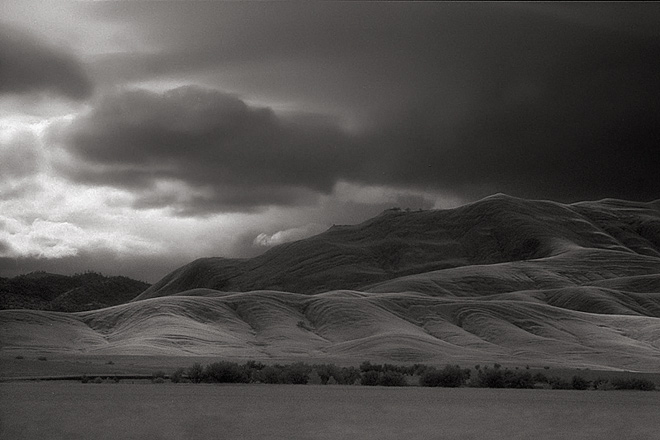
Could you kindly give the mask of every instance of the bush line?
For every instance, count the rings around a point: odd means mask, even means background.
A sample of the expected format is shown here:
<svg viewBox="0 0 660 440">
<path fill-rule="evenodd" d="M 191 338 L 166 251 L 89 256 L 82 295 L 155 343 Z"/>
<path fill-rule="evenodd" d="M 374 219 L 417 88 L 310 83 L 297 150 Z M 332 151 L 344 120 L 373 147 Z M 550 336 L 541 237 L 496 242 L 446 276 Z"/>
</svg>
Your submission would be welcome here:
<svg viewBox="0 0 660 440">
<path fill-rule="evenodd" d="M 609 379 L 600 378 L 590 381 L 576 374 L 568 381 L 556 376 L 547 376 L 541 372 L 533 374 L 525 370 L 503 368 L 497 363 L 491 367 L 476 365 L 474 369 L 476 374 L 469 368 L 462 368 L 457 365 L 447 365 L 442 368 L 420 364 L 406 366 L 387 364 L 376 364 L 366 361 L 356 367 L 342 367 L 332 364 L 309 364 L 301 362 L 286 365 L 278 364 L 269 365 L 256 361 L 248 361 L 243 364 L 226 361 L 221 361 L 205 365 L 197 363 L 188 368 L 178 368 L 169 377 L 162 371 L 155 372 L 151 377 L 152 383 L 163 383 L 168 379 L 174 383 L 228 383 L 301 384 L 315 383 L 325 385 L 332 384 L 374 386 L 470 387 L 489 388 L 591 390 L 632 390 L 653 391 L 657 389 L 654 382 L 646 379 L 617 377 Z M 82 382 L 87 383 L 91 379 L 84 375 Z M 94 381 L 99 383 L 100 377 Z"/>
</svg>

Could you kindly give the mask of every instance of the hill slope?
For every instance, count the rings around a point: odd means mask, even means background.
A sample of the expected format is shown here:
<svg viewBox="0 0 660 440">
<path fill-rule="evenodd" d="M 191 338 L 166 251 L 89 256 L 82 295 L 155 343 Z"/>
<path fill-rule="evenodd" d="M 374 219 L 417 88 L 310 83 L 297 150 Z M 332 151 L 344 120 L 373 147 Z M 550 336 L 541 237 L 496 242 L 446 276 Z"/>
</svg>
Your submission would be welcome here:
<svg viewBox="0 0 660 440">
<path fill-rule="evenodd" d="M 94 355 L 119 355 L 220 356 L 224 359 L 331 359 L 341 362 L 358 362 L 366 359 L 404 362 L 451 363 L 471 363 L 498 362 L 506 364 L 539 366 L 556 365 L 597 369 L 623 369 L 656 372 L 660 361 L 660 320 L 645 313 L 608 314 L 588 313 L 550 305 L 538 298 L 503 297 L 487 299 L 431 297 L 416 293 L 370 294 L 352 291 L 337 291 L 314 295 L 306 295 L 272 291 L 263 291 L 229 294 L 205 291 L 202 296 L 186 295 L 158 298 L 121 305 L 105 309 L 70 314 L 24 310 L 0 311 L 0 341 L 6 354 L 52 352 Z M 659 301 L 655 297 L 654 304 L 657 312 Z"/>
<path fill-rule="evenodd" d="M 244 291 L 268 289 L 310 294 L 339 289 L 359 289 L 372 284 L 408 275 L 449 268 L 500 263 L 543 258 L 582 248 L 606 251 L 617 251 L 624 255 L 660 258 L 660 203 L 640 203 L 612 200 L 565 205 L 553 202 L 524 200 L 502 195 L 496 195 L 456 209 L 413 212 L 390 210 L 375 218 L 355 226 L 337 226 L 314 237 L 278 246 L 260 256 L 250 259 L 208 258 L 197 260 L 171 273 L 138 296 L 137 300 L 169 295 L 195 288 L 208 288 L 226 291 Z"/>
<path fill-rule="evenodd" d="M 495 196 L 454 210 L 418 212 L 389 211 L 360 225 L 336 227 L 315 237 L 281 246 L 250 260 L 202 259 L 175 271 L 131 302 L 104 309 L 74 313 L 19 310 L 0 311 L 0 354 L 56 352 L 89 355 L 114 355 L 221 356 L 226 359 L 330 359 L 341 362 L 368 360 L 440 363 L 488 363 L 544 365 L 659 371 L 660 349 L 660 203 L 636 203 L 612 200 L 565 205 Z"/>
<path fill-rule="evenodd" d="M 0 278 L 0 309 L 28 309 L 65 311 L 70 312 L 88 310 L 106 307 L 127 302 L 150 286 L 149 284 L 120 276 L 108 277 L 92 272 L 68 276 L 43 272 L 34 272 L 29 274 L 10 278 Z"/>
</svg>

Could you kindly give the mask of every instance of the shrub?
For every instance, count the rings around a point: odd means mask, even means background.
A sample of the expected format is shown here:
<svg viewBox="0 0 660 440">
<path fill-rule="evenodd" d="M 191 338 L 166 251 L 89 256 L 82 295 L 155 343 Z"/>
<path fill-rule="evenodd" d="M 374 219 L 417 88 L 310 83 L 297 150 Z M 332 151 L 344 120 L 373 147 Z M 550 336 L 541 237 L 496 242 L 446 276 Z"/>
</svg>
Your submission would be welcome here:
<svg viewBox="0 0 660 440">
<path fill-rule="evenodd" d="M 307 364 L 301 363 L 297 363 L 290 365 L 283 368 L 284 383 L 291 384 L 307 384 L 309 377 L 309 373 L 311 372 L 311 368 Z"/>
<path fill-rule="evenodd" d="M 499 367 L 495 367 L 491 369 L 487 367 L 479 371 L 477 376 L 471 384 L 478 387 L 495 388 L 534 388 L 535 379 L 528 371 L 514 370 L 507 369 L 503 370 Z"/>
<path fill-rule="evenodd" d="M 395 371 L 386 371 L 380 376 L 378 384 L 384 386 L 406 386 L 406 381 L 404 376 L 402 373 Z"/>
<path fill-rule="evenodd" d="M 47 361 L 47 357 L 43 356 L 37 358 L 39 359 L 37 360 L 42 361 Z"/>
<path fill-rule="evenodd" d="M 577 375 L 572 377 L 572 388 L 576 390 L 585 390 L 589 388 L 590 386 L 590 382 L 582 377 Z"/>
<path fill-rule="evenodd" d="M 361 374 L 359 370 L 355 367 L 344 367 L 337 372 L 337 376 L 334 376 L 338 383 L 346 385 L 352 385 L 361 382 Z"/>
<path fill-rule="evenodd" d="M 100 384 L 103 383 L 103 379 L 100 377 L 96 377 L 93 382 L 96 384 Z"/>
<path fill-rule="evenodd" d="M 313 367 L 320 379 L 322 385 L 325 385 L 329 383 L 330 379 L 334 379 L 336 384 L 342 376 L 341 370 L 336 366 L 332 364 L 322 364 L 320 365 L 316 365 Z"/>
<path fill-rule="evenodd" d="M 569 382 L 564 380 L 559 377 L 550 377 L 548 383 L 549 383 L 551 388 L 553 389 L 564 390 L 568 390 L 573 389 L 573 385 Z"/>
<path fill-rule="evenodd" d="M 533 377 L 534 382 L 548 383 L 549 381 L 549 379 L 544 374 L 539 372 L 540 373 L 536 373 Z"/>
<path fill-rule="evenodd" d="M 377 371 L 373 370 L 369 370 L 364 372 L 361 374 L 361 385 L 368 386 L 375 386 L 379 384 L 380 380 L 380 373 Z"/>
<path fill-rule="evenodd" d="M 504 378 L 501 369 L 491 369 L 487 368 L 480 370 L 475 383 L 476 386 L 490 388 L 504 388 L 505 384 Z"/>
<path fill-rule="evenodd" d="M 611 389 L 611 385 L 609 384 L 609 380 L 601 377 L 598 378 L 597 378 L 593 381 L 593 385 L 594 389 L 599 390 L 606 390 Z"/>
<path fill-rule="evenodd" d="M 272 366 L 267 366 L 257 372 L 256 376 L 259 381 L 268 384 L 275 384 L 284 383 L 283 376 L 282 378 L 281 370 Z"/>
<path fill-rule="evenodd" d="M 249 376 L 246 370 L 235 363 L 222 361 L 210 364 L 204 369 L 204 380 L 209 382 L 222 383 L 249 383 Z"/>
<path fill-rule="evenodd" d="M 633 379 L 616 378 L 611 381 L 611 385 L 613 389 L 618 390 L 630 390 L 653 391 L 656 389 L 655 383 L 649 380 L 643 379 L 631 378 Z"/>
<path fill-rule="evenodd" d="M 161 384 L 165 382 L 165 379 L 161 377 L 155 377 L 152 379 L 152 383 L 159 384 Z"/>
<path fill-rule="evenodd" d="M 372 364 L 368 361 L 364 361 L 366 362 L 361 363 L 359 367 L 361 372 L 363 373 L 371 371 L 382 372 L 383 370 L 383 366 L 381 365 Z"/>
<path fill-rule="evenodd" d="M 405 366 L 398 366 L 400 365 L 387 364 L 387 363 L 382 366 L 382 370 L 383 372 L 390 371 L 397 372 L 402 374 L 406 374 L 408 372 L 409 368 Z"/>
<path fill-rule="evenodd" d="M 422 375 L 427 371 L 433 368 L 426 365 L 417 363 L 410 367 L 408 374 L 413 375 Z"/>
<path fill-rule="evenodd" d="M 470 369 L 463 370 L 457 365 L 447 365 L 441 370 L 429 369 L 421 376 L 419 382 L 421 386 L 436 387 L 459 387 L 465 384 L 465 382 L 470 378 Z"/>
<path fill-rule="evenodd" d="M 86 374 L 82 374 L 84 375 L 81 378 L 81 383 L 87 383 L 89 382 L 89 378 Z"/>
<path fill-rule="evenodd" d="M 504 386 L 506 388 L 527 389 L 534 388 L 534 381 L 531 374 L 528 372 L 505 370 L 503 374 Z"/>
<path fill-rule="evenodd" d="M 192 383 L 201 383 L 204 378 L 204 369 L 201 365 L 200 363 L 194 363 L 188 370 L 188 377 Z"/>
<path fill-rule="evenodd" d="M 170 378 L 171 382 L 175 383 L 179 383 L 183 381 L 183 378 L 185 370 L 182 368 L 178 368 L 171 374 Z"/>
<path fill-rule="evenodd" d="M 23 359 L 24 359 L 24 356 L 18 355 L 20 356 L 16 356 L 15 359 L 20 359 L 18 360 Z"/>
<path fill-rule="evenodd" d="M 261 370 L 266 367 L 266 365 L 260 362 L 252 360 L 248 360 L 245 365 L 247 369 L 254 370 Z"/>
</svg>

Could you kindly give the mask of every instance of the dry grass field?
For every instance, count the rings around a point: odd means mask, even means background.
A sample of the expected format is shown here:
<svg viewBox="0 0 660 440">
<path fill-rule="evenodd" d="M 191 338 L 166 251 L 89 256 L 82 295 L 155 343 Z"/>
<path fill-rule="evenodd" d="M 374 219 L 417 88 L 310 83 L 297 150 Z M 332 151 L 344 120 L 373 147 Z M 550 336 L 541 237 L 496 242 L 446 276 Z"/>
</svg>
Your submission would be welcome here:
<svg viewBox="0 0 660 440">
<path fill-rule="evenodd" d="M 656 393 L 632 392 L 582 392 L 576 391 L 398 388 L 343 386 L 142 384 L 119 383 L 85 384 L 70 382 L 48 383 L 0 383 L 0 437 L 4 439 L 29 440 L 47 439 L 153 439 L 164 440 L 187 439 L 333 439 L 453 439 L 509 439 L 646 440 L 656 438 L 660 427 L 660 401 Z"/>
</svg>

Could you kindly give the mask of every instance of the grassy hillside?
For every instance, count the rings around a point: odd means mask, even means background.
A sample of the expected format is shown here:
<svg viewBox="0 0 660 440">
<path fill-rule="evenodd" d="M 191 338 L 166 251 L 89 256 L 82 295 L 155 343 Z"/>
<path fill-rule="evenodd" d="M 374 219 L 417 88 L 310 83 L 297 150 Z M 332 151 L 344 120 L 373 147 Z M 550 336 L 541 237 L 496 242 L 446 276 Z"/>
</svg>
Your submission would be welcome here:
<svg viewBox="0 0 660 440">
<path fill-rule="evenodd" d="M 0 352 L 5 356 L 54 352 L 93 356 L 147 355 L 156 356 L 220 356 L 225 359 L 314 359 L 352 362 L 365 360 L 405 362 L 524 365 L 658 372 L 660 360 L 660 204 L 607 200 L 566 205 L 550 202 L 521 200 L 500 195 L 452 210 L 408 212 L 393 209 L 357 226 L 337 226 L 315 237 L 279 246 L 256 258 L 241 260 L 211 258 L 198 260 L 171 273 L 130 302 L 106 308 L 75 313 L 20 310 L 0 311 Z M 50 304 L 86 304 L 104 295 L 100 292 L 70 290 L 65 294 L 44 293 Z M 111 287 L 117 301 L 121 287 Z"/>
<path fill-rule="evenodd" d="M 530 201 L 498 195 L 455 209 L 411 212 L 391 210 L 361 224 L 352 226 L 336 226 L 318 236 L 278 246 L 260 256 L 250 259 L 208 258 L 197 260 L 171 273 L 145 291 L 137 299 L 166 296 L 194 288 L 208 288 L 226 291 L 245 291 L 269 289 L 309 294 L 339 289 L 360 289 L 373 284 L 409 275 L 451 268 L 531 260 L 550 257 L 582 249 L 617 252 L 610 254 L 589 254 L 599 261 L 607 261 L 610 255 L 616 255 L 618 268 L 627 265 L 618 263 L 630 256 L 632 265 L 638 256 L 651 257 L 644 265 L 660 264 L 660 211 L 657 203 L 637 203 L 614 200 L 567 205 L 544 201 Z M 632 275 L 646 273 L 632 269 Z"/>
<path fill-rule="evenodd" d="M 529 364 L 538 368 L 546 365 L 598 369 L 624 369 L 655 372 L 660 362 L 660 319 L 642 314 L 609 314 L 578 311 L 555 306 L 537 298 L 457 298 L 437 297 L 416 293 L 366 293 L 351 291 L 337 291 L 314 295 L 267 291 L 227 294 L 197 291 L 195 295 L 183 295 L 151 299 L 94 311 L 64 314 L 55 312 L 19 310 L 0 311 L 0 342 L 5 353 L 30 354 L 50 352 L 97 355 L 116 355 L 219 356 L 225 359 L 295 359 L 384 360 L 401 362 Z"/>
</svg>

